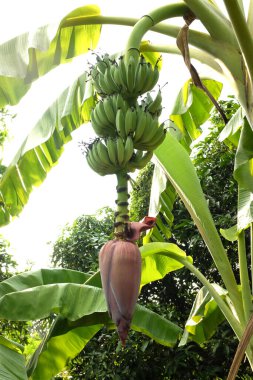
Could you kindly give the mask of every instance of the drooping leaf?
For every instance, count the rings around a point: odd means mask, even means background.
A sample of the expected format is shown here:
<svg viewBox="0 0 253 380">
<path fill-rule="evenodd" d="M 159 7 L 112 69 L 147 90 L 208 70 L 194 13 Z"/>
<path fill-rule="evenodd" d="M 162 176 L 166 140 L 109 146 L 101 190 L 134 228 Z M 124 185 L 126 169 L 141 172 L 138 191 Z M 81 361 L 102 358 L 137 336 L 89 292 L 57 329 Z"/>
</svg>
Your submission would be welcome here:
<svg viewBox="0 0 253 380">
<path fill-rule="evenodd" d="M 25 361 L 25 357 L 19 353 L 9 348 L 4 345 L 0 344 L 0 378 L 6 380 L 28 380 L 27 373 L 26 375 Z"/>
<path fill-rule="evenodd" d="M 0 225 L 4 225 L 10 222 L 12 217 L 16 216 L 20 213 L 27 202 L 30 194 L 33 188 L 40 185 L 44 180 L 48 172 L 57 162 L 63 151 L 64 144 L 71 140 L 71 133 L 81 125 L 89 120 L 91 109 L 94 105 L 93 89 L 90 81 L 86 82 L 86 73 L 77 78 L 75 82 L 64 91 L 60 96 L 47 110 L 28 135 L 0 180 Z"/>
<path fill-rule="evenodd" d="M 96 47 L 100 36 L 101 25 L 81 25 L 80 19 L 90 16 L 95 16 L 100 14 L 100 10 L 98 6 L 94 5 L 87 5 L 76 9 L 68 14 L 60 20 L 57 25 L 45 25 L 39 28 L 34 32 L 26 33 L 16 37 L 6 42 L 0 46 L 0 59 L 1 63 L 0 72 L 0 108 L 8 104 L 12 105 L 17 104 L 24 94 L 29 90 L 31 82 L 42 76 L 57 66 L 71 61 L 71 59 Z M 70 25 L 75 20 L 75 26 Z"/>
<path fill-rule="evenodd" d="M 168 273 L 182 268 L 183 264 L 177 260 L 177 257 L 183 257 L 192 262 L 192 258 L 185 255 L 187 254 L 176 245 L 171 243 L 155 242 L 143 245 L 140 249 L 142 258 L 142 271 L 141 284 L 144 285 L 150 282 L 158 280 L 164 277 Z"/>
<path fill-rule="evenodd" d="M 223 141 L 227 139 L 231 142 L 236 146 L 238 146 L 239 138 L 240 134 L 239 131 L 243 124 L 244 112 L 241 106 L 231 118 L 222 130 L 219 136 L 219 141 Z"/>
<path fill-rule="evenodd" d="M 210 113 L 213 107 L 213 104 L 205 92 L 194 85 L 191 80 L 188 80 L 180 91 L 176 99 L 173 109 L 169 118 L 174 124 L 176 131 L 172 132 L 178 136 L 179 140 L 184 147 L 189 151 L 190 143 L 200 136 L 201 132 L 200 126 L 210 118 Z M 202 82 L 216 100 L 219 98 L 222 88 L 222 83 L 209 79 L 203 79 Z"/>
<path fill-rule="evenodd" d="M 186 344 L 189 340 L 193 340 L 199 344 L 201 344 L 211 338 L 216 331 L 219 324 L 225 319 L 217 304 L 211 296 L 207 289 L 204 287 L 201 288 L 196 297 L 189 316 L 185 326 L 185 330 L 180 343 L 181 346 Z M 227 292 L 217 284 L 212 284 L 216 291 L 224 300 L 228 299 Z"/>
<path fill-rule="evenodd" d="M 220 229 L 220 232 L 223 237 L 227 240 L 232 242 L 237 240 L 238 238 L 239 233 L 237 229 L 237 225 L 235 225 L 227 229 Z"/>
<path fill-rule="evenodd" d="M 245 117 L 242 130 L 240 136 L 239 143 L 236 154 L 235 158 L 235 162 L 234 177 L 238 183 L 239 187 L 240 187 L 253 193 L 253 132 L 246 118 Z"/>
<path fill-rule="evenodd" d="M 142 306 L 137 305 L 132 321 L 131 328 L 136 331 L 141 332 L 157 342 L 161 344 L 169 347 L 173 347 L 176 343 L 182 331 L 180 327 L 166 319 L 154 312 Z"/>
<path fill-rule="evenodd" d="M 144 244 L 148 243 L 152 241 L 163 241 L 171 237 L 171 231 L 170 229 L 173 223 L 174 217 L 172 212 L 174 203 L 176 198 L 176 194 L 175 190 L 168 179 L 166 177 L 164 172 L 159 165 L 155 165 L 153 176 L 151 189 L 150 200 L 149 215 L 156 215 L 156 225 L 147 233 L 143 239 Z"/>
</svg>

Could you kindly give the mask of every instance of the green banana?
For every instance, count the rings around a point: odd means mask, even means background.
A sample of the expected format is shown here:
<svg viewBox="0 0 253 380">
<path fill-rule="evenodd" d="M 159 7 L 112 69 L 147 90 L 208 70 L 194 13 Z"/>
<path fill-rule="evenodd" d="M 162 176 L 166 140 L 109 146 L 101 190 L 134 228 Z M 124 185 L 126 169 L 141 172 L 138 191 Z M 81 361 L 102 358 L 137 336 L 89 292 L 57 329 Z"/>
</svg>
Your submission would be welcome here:
<svg viewBox="0 0 253 380">
<path fill-rule="evenodd" d="M 112 103 L 110 97 L 106 97 L 103 102 L 104 110 L 107 117 L 109 121 L 112 125 L 116 125 L 115 124 L 116 115 L 113 109 Z"/>
<path fill-rule="evenodd" d="M 134 148 L 133 141 L 131 136 L 128 136 L 125 142 L 124 153 L 124 160 L 122 166 L 125 166 L 131 158 L 133 156 L 134 152 Z"/>
<path fill-rule="evenodd" d="M 86 156 L 87 161 L 92 170 L 96 172 L 102 176 L 106 175 L 107 173 L 107 172 L 103 166 L 97 159 L 95 156 L 95 151 L 92 144 L 92 146 L 89 149 Z"/>
<path fill-rule="evenodd" d="M 116 139 L 110 138 L 109 137 L 106 141 L 107 148 L 110 161 L 114 166 L 118 166 L 117 154 Z"/>
<path fill-rule="evenodd" d="M 160 88 L 159 89 L 155 98 L 154 97 L 154 101 L 151 97 L 152 101 L 148 103 L 147 107 L 147 111 L 154 115 L 159 116 L 161 116 L 160 115 L 162 111 L 162 96 Z"/>
<path fill-rule="evenodd" d="M 147 80 L 142 89 L 142 93 L 144 93 L 153 89 L 153 88 L 156 84 L 159 78 L 159 72 L 157 64 L 156 66 L 155 64 L 154 69 L 152 69 L 152 65 L 149 63 L 147 64 L 149 73 L 147 76 Z"/>
<path fill-rule="evenodd" d="M 97 143 L 96 147 L 99 157 L 100 158 L 102 163 L 108 166 L 113 167 L 109 158 L 108 151 L 107 147 L 105 146 L 101 140 L 100 139 Z"/>
<path fill-rule="evenodd" d="M 106 62 L 97 55 L 96 60 L 97 58 L 96 66 L 100 73 L 104 74 L 106 69 L 108 66 Z"/>
<path fill-rule="evenodd" d="M 155 135 L 158 128 L 158 120 L 156 117 L 155 119 L 151 119 L 151 121 L 147 126 L 145 132 L 142 137 L 140 142 L 143 144 L 150 142 L 152 142 L 152 140 L 154 136 Z"/>
<path fill-rule="evenodd" d="M 117 155 L 117 159 L 120 167 L 123 164 L 124 160 L 124 155 L 125 151 L 123 139 L 122 139 L 119 135 L 116 139 Z"/>
<path fill-rule="evenodd" d="M 135 132 L 133 137 L 134 143 L 134 145 L 140 141 L 145 131 L 145 130 L 151 121 L 151 119 L 150 114 L 144 111 L 140 108 L 137 113 L 137 123 Z"/>
<path fill-rule="evenodd" d="M 129 95 L 131 95 L 134 93 L 135 81 L 136 67 L 137 69 L 136 62 L 136 61 L 133 56 L 130 56 L 128 61 L 127 64 L 127 87 Z"/>
<path fill-rule="evenodd" d="M 125 63 L 124 56 L 122 56 L 119 58 L 118 69 L 120 79 L 120 83 L 122 87 L 122 90 L 125 91 L 127 86 L 127 71 Z"/>
<path fill-rule="evenodd" d="M 122 109 L 118 109 L 116 116 L 116 126 L 117 132 L 120 137 L 124 139 L 126 138 L 125 127 L 125 114 Z"/>
<path fill-rule="evenodd" d="M 132 133 L 136 130 L 137 124 L 137 113 L 135 108 L 129 107 L 126 112 L 125 117 L 125 135 L 127 136 L 131 133 Z"/>
<path fill-rule="evenodd" d="M 110 92 L 107 93 L 109 94 L 115 93 L 119 92 L 119 88 L 115 82 L 114 82 L 111 71 L 115 68 L 114 67 L 111 63 L 110 67 L 107 68 L 104 74 L 104 79 L 107 84 L 108 88 L 109 88 Z"/>
<path fill-rule="evenodd" d="M 100 136 L 104 135 L 103 134 L 103 128 L 104 128 L 100 121 L 97 118 L 95 114 L 95 110 L 92 110 L 91 114 L 90 118 L 91 116 L 91 123 L 92 127 L 97 135 Z"/>
</svg>

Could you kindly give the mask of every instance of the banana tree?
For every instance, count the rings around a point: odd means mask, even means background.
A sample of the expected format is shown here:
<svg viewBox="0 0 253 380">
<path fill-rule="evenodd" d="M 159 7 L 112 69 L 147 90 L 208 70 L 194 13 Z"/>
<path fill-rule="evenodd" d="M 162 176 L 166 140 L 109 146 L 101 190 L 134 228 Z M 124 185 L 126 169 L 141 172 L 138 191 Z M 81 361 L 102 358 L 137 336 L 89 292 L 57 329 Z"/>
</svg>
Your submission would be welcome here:
<svg viewBox="0 0 253 380">
<path fill-rule="evenodd" d="M 193 308 L 189 321 L 202 312 L 198 325 L 206 328 L 209 319 L 208 306 L 212 302 L 229 322 L 237 337 L 241 338 L 251 315 L 252 298 L 245 247 L 244 230 L 252 225 L 252 147 L 253 112 L 252 108 L 253 50 L 252 24 L 253 6 L 251 1 L 247 13 L 242 0 L 224 1 L 226 15 L 213 0 L 186 0 L 180 3 L 170 3 L 148 13 L 144 10 L 142 19 L 102 16 L 97 6 L 85 6 L 74 10 L 63 18 L 53 33 L 49 26 L 43 26 L 33 33 L 22 34 L 0 46 L 1 64 L 0 71 L 1 106 L 18 103 L 31 87 L 31 83 L 57 66 L 69 62 L 73 58 L 95 48 L 104 24 L 128 25 L 132 30 L 123 54 L 127 64 L 127 106 L 136 110 L 136 104 L 128 91 L 136 89 L 136 97 L 150 90 L 157 80 L 157 73 L 160 69 L 159 54 L 182 54 L 192 78 L 182 91 L 172 114 L 173 127 L 159 140 L 160 146 L 152 145 L 144 130 L 142 143 L 136 138 L 140 150 L 147 150 L 147 141 L 156 158 L 158 166 L 185 204 L 208 248 L 224 284 L 224 290 L 210 284 L 203 274 L 190 262 L 175 255 L 170 256 L 172 260 L 183 264 L 198 277 L 205 287 L 202 292 L 208 292 L 210 298 L 202 302 L 202 308 Z M 110 73 L 105 70 L 85 72 L 75 80 L 47 110 L 28 135 L 3 175 L 0 184 L 0 224 L 5 225 L 21 212 L 33 188 L 41 184 L 48 172 L 59 160 L 65 143 L 69 141 L 74 130 L 95 116 L 92 110 L 109 87 L 124 88 L 124 80 L 119 74 L 122 52 L 110 58 L 115 76 L 110 79 Z M 219 73 L 230 85 L 241 106 L 240 113 L 225 127 L 221 138 L 233 139 L 238 146 L 235 164 L 235 177 L 238 182 L 239 193 L 238 208 L 238 222 L 233 235 L 238 242 L 238 250 L 241 284 L 237 284 L 232 268 L 211 215 L 189 154 L 189 143 L 201 133 L 200 125 L 206 120 L 203 111 L 210 112 L 210 107 L 201 107 L 211 100 L 217 106 L 214 100 L 219 96 L 219 90 L 212 94 L 219 85 L 210 87 L 210 92 L 191 63 L 191 58 L 197 59 Z M 175 44 L 155 45 L 143 41 L 145 34 L 149 30 L 175 38 Z M 96 151 L 105 152 L 103 147 L 96 144 L 91 155 L 87 154 L 89 165 L 101 175 L 114 173 L 114 169 L 104 162 L 102 172 L 96 166 Z M 128 197 L 119 193 L 118 211 L 116 234 L 124 233 L 120 226 L 125 225 L 124 218 L 127 213 L 124 203 Z M 117 159 L 123 163 L 130 162 L 129 171 L 140 168 L 151 155 L 142 156 L 134 160 L 124 158 L 119 153 Z M 168 215 L 171 209 L 170 197 L 166 197 L 161 186 L 161 204 Z M 183 28 L 163 22 L 179 16 L 187 22 Z M 194 31 L 190 26 L 194 19 L 198 19 L 205 28 L 205 32 Z M 140 72 L 140 77 L 132 71 L 138 60 L 138 68 L 150 69 L 148 77 Z M 190 329 L 188 322 L 185 334 L 198 340 L 198 329 Z M 251 342 L 247 349 L 248 360 L 253 368 L 253 348 Z M 151 105 L 151 112 L 157 98 L 149 101 L 148 94 L 144 100 L 145 111 Z M 118 152 L 129 151 L 129 145 L 118 143 Z M 11 318 L 11 303 L 7 302 L 6 317 Z M 118 176 L 119 187 L 126 187 L 123 176 Z M 63 311 L 58 305 L 52 305 L 51 311 Z M 163 252 L 163 247 L 154 245 L 157 254 Z M 119 131 L 123 121 L 119 112 L 118 119 Z M 94 121 L 99 135 L 103 132 Z M 108 150 L 113 160 L 112 148 Z M 240 132 L 234 137 L 235 130 Z M 119 107 L 124 110 L 124 103 Z M 196 101 L 202 97 L 201 103 Z M 226 236 L 231 236 L 230 230 Z"/>
</svg>

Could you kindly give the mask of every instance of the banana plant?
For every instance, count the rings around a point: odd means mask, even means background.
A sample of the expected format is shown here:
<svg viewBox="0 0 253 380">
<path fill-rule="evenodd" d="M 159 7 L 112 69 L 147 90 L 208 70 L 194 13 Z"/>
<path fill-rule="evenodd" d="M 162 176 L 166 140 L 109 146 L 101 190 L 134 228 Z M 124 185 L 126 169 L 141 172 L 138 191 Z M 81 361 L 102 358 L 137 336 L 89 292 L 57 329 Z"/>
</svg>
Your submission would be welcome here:
<svg viewBox="0 0 253 380">
<path fill-rule="evenodd" d="M 238 219 L 237 225 L 234 229 L 238 245 L 240 276 L 240 285 L 236 282 L 234 273 L 207 205 L 205 198 L 189 156 L 189 142 L 198 136 L 200 121 L 204 119 L 202 110 L 192 106 L 190 113 L 186 104 L 190 99 L 187 85 L 183 90 L 178 103 L 178 109 L 173 111 L 172 121 L 176 124 L 179 136 L 168 133 L 162 144 L 154 151 L 159 166 L 185 204 L 208 248 L 224 284 L 223 291 L 208 282 L 204 275 L 197 270 L 191 262 L 182 263 L 199 278 L 208 293 L 229 323 L 240 340 L 249 320 L 252 309 L 252 295 L 245 249 L 244 230 L 250 227 L 252 232 L 252 162 L 253 150 L 252 141 L 253 119 L 252 96 L 253 66 L 253 38 L 252 34 L 253 4 L 250 0 L 247 12 L 243 0 L 223 1 L 226 11 L 226 15 L 213 0 L 186 0 L 179 3 L 169 3 L 150 12 L 143 10 L 144 16 L 140 19 L 129 18 L 121 15 L 117 17 L 102 16 L 97 6 L 85 6 L 74 10 L 63 18 L 53 33 L 49 26 L 40 27 L 35 33 L 28 33 L 17 37 L 0 46 L 1 65 L 0 72 L 1 106 L 18 103 L 36 79 L 42 76 L 58 65 L 70 62 L 73 57 L 86 53 L 89 48 L 95 48 L 104 24 L 128 25 L 133 28 L 124 51 L 128 61 L 137 57 L 140 51 L 154 69 L 158 54 L 182 54 L 191 76 L 192 83 L 196 86 L 195 93 L 203 91 L 207 94 L 207 87 L 199 77 L 191 63 L 191 58 L 197 59 L 219 73 L 230 85 L 241 106 L 241 114 L 224 128 L 223 137 L 237 140 L 238 148 L 235 165 L 235 177 L 239 186 Z M 87 80 L 87 73 L 83 73 L 55 102 L 45 113 L 27 137 L 3 175 L 0 182 L 0 225 L 7 224 L 21 212 L 29 197 L 30 192 L 44 180 L 48 172 L 57 162 L 63 150 L 63 146 L 71 139 L 71 132 L 89 120 L 96 100 L 96 93 L 103 89 L 102 79 L 97 85 L 96 90 Z M 145 34 L 149 30 L 175 38 L 175 43 L 164 46 L 143 42 Z M 183 28 L 167 23 L 173 17 L 182 17 L 187 25 Z M 205 32 L 200 32 L 193 29 L 194 19 L 198 19 L 205 28 Z M 248 360 L 253 368 L 253 345 L 250 341 L 247 351 Z M 163 208 L 171 209 L 168 198 L 162 197 Z M 194 308 L 191 316 L 198 311 Z M 235 139 L 234 130 L 238 132 Z M 192 119 L 194 111 L 196 118 Z"/>
</svg>

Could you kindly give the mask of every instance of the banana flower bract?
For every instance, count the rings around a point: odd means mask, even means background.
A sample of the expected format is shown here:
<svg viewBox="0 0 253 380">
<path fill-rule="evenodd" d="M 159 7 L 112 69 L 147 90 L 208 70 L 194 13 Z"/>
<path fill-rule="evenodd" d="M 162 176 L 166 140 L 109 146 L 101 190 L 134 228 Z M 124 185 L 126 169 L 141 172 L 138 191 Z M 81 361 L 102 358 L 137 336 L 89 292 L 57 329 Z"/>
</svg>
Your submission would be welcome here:
<svg viewBox="0 0 253 380">
<path fill-rule="evenodd" d="M 141 278 L 141 255 L 138 247 L 135 242 L 140 236 L 141 232 L 153 227 L 155 223 L 155 218 L 149 217 L 145 217 L 142 222 L 129 222 L 126 235 L 126 239 L 116 239 L 108 241 L 102 248 L 99 254 L 99 265 L 101 274 L 102 284 L 105 294 L 109 315 L 116 324 L 119 336 L 124 347 L 130 326 L 136 303 L 138 298 Z"/>
</svg>

